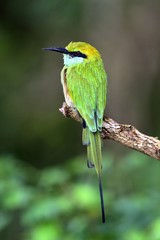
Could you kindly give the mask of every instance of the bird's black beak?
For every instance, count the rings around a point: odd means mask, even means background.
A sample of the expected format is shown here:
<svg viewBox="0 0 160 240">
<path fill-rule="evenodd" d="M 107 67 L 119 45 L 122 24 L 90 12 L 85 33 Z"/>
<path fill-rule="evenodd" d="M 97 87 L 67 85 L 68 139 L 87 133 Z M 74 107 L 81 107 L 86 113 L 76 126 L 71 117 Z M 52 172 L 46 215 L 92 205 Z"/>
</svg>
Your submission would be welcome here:
<svg viewBox="0 0 160 240">
<path fill-rule="evenodd" d="M 64 48 L 50 47 L 48 48 L 42 48 L 42 50 L 48 51 L 52 51 L 59 52 L 65 54 L 69 54 L 69 51 L 68 50 Z"/>
</svg>

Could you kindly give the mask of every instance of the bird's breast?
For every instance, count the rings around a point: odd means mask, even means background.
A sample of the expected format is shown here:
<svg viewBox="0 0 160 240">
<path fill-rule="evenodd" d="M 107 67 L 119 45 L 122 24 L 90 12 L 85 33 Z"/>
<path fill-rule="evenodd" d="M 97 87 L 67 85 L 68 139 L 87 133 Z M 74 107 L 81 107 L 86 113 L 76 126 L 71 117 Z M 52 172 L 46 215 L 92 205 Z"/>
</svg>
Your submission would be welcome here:
<svg viewBox="0 0 160 240">
<path fill-rule="evenodd" d="M 63 88 L 64 97 L 67 104 L 69 106 L 73 108 L 75 108 L 75 107 L 69 94 L 67 85 L 67 81 L 66 76 L 67 69 L 65 66 L 62 70 L 61 75 L 61 81 Z"/>
</svg>

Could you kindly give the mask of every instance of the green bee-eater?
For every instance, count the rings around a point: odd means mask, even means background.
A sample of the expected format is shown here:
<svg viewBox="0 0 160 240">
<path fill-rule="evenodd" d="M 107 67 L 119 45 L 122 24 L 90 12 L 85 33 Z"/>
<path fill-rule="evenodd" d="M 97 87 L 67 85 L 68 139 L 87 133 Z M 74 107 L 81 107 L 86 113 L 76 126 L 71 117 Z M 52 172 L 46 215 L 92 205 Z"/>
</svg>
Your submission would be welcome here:
<svg viewBox="0 0 160 240">
<path fill-rule="evenodd" d="M 59 52 L 63 53 L 64 61 L 64 66 L 61 73 L 61 79 L 65 100 L 68 106 L 75 108 L 83 119 L 83 124 L 82 143 L 87 146 L 88 167 L 95 167 L 96 171 L 98 175 L 99 183 L 102 217 L 102 222 L 105 222 L 105 216 L 103 196 L 101 176 L 102 166 L 102 147 L 100 133 L 102 130 L 102 126 L 104 111 L 106 103 L 107 85 L 107 77 L 101 57 L 98 51 L 94 47 L 87 43 L 83 42 L 71 42 L 64 48 L 44 48 L 47 50 Z"/>
</svg>

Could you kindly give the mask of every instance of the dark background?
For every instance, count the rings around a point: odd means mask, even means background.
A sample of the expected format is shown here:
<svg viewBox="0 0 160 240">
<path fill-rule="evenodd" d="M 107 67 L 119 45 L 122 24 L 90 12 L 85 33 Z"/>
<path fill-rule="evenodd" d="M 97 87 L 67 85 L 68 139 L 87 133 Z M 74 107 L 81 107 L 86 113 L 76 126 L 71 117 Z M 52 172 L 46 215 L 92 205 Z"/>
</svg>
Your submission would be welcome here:
<svg viewBox="0 0 160 240">
<path fill-rule="evenodd" d="M 120 239 L 141 240 L 160 239 L 160 220 L 159 163 L 155 160 L 110 141 L 106 140 L 103 146 L 104 153 L 103 166 L 103 178 L 107 221 L 106 225 L 101 225 L 97 177 L 94 170 L 86 169 L 86 155 L 85 148 L 81 146 L 81 126 L 71 119 L 65 119 L 58 109 L 62 106 L 64 100 L 60 78 L 60 72 L 63 66 L 62 55 L 55 53 L 42 51 L 43 47 L 57 46 L 64 47 L 71 41 L 86 41 L 96 47 L 101 53 L 108 76 L 108 89 L 106 115 L 122 123 L 132 124 L 141 131 L 151 136 L 160 136 L 160 67 L 160 33 L 159 29 L 160 15 L 160 1 L 141 0 L 135 1 L 117 0 L 97 1 L 71 0 L 67 1 L 57 0 L 34 0 L 30 1 L 8 0 L 0 2 L 0 130 L 0 203 L 1 207 L 0 216 L 0 238 L 6 240 L 12 239 L 19 240 L 86 239 Z"/>
</svg>

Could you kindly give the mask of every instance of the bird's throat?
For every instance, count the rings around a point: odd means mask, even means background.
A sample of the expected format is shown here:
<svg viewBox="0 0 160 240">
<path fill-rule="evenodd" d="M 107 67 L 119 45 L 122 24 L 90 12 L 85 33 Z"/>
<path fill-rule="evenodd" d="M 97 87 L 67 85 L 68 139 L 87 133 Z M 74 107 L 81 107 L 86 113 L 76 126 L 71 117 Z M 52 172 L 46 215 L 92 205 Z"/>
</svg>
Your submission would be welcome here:
<svg viewBox="0 0 160 240">
<path fill-rule="evenodd" d="M 84 58 L 82 57 L 72 57 L 69 55 L 67 54 L 65 54 L 63 55 L 64 65 L 70 67 L 68 66 L 78 65 L 76 64 L 81 64 L 84 60 Z"/>
</svg>

